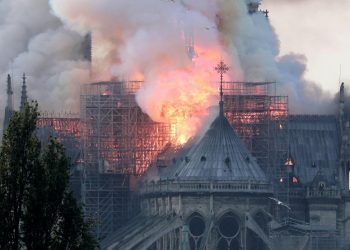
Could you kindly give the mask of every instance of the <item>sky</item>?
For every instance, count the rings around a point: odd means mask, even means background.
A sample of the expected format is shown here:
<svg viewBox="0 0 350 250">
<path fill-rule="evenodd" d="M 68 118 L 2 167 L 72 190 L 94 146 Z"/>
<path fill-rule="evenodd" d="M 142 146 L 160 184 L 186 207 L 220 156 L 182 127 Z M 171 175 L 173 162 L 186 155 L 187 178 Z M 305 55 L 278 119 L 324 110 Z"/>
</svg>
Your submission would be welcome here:
<svg viewBox="0 0 350 250">
<path fill-rule="evenodd" d="M 307 59 L 307 71 L 305 77 L 321 86 L 325 90 L 334 93 L 338 91 L 339 83 L 339 77 L 341 71 L 341 80 L 350 87 L 350 0 L 263 0 L 261 8 L 269 10 L 269 14 L 270 20 L 278 35 L 280 40 L 281 55 L 286 54 L 291 52 L 305 55 Z"/>
</svg>

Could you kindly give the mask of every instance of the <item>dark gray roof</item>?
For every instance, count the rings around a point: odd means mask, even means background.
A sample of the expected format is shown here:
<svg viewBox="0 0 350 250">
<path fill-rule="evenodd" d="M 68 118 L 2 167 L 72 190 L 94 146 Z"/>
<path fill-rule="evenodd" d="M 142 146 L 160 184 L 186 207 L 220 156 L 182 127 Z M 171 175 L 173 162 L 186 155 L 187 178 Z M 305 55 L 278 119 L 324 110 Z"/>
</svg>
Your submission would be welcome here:
<svg viewBox="0 0 350 250">
<path fill-rule="evenodd" d="M 295 116 L 290 116 L 290 151 L 295 164 L 295 173 L 300 179 L 302 183 L 308 183 L 312 182 L 318 171 L 321 167 L 323 172 L 330 182 L 334 181 L 334 175 L 339 157 L 340 143 L 338 124 L 337 120 L 335 116 L 315 116 L 301 115 Z"/>
<path fill-rule="evenodd" d="M 203 137 L 188 150 L 186 154 L 173 160 L 177 162 L 161 175 L 161 179 L 194 180 L 219 180 L 228 181 L 233 180 L 238 181 L 242 180 L 267 181 L 266 176 L 246 147 L 236 134 L 228 121 L 223 115 L 219 115 L 213 122 L 208 130 Z"/>
<path fill-rule="evenodd" d="M 141 214 L 134 218 L 121 228 L 108 237 L 102 240 L 100 244 L 101 249 L 148 249 L 146 246 L 153 242 L 156 238 L 169 232 L 183 225 L 184 223 L 181 217 L 177 215 L 161 216 L 157 215 L 153 216 L 145 216 Z"/>
</svg>

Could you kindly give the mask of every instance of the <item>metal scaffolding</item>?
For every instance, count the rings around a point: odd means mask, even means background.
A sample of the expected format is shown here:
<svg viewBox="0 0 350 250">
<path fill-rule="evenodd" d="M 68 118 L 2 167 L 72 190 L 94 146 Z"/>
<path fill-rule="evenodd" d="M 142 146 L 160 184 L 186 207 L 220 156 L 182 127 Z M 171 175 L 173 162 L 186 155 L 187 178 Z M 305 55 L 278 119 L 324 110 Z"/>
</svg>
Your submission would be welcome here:
<svg viewBox="0 0 350 250">
<path fill-rule="evenodd" d="M 84 204 L 85 216 L 92 218 L 96 225 L 96 233 L 98 238 L 102 239 L 123 225 L 129 218 L 130 197 L 129 176 L 124 174 L 98 173 L 89 173 L 85 172 L 84 175 L 82 189 L 82 199 Z"/>
<path fill-rule="evenodd" d="M 93 216 L 98 220 L 97 231 L 98 237 L 103 237 L 112 232 L 126 220 L 128 214 L 129 200 L 129 175 L 142 175 L 151 163 L 171 139 L 171 124 L 158 123 L 151 120 L 149 116 L 142 112 L 135 99 L 135 92 L 142 86 L 143 82 L 133 81 L 122 82 L 112 81 L 110 82 L 99 82 L 83 86 L 81 92 L 81 125 L 85 172 L 83 198 L 87 215 Z"/>
<path fill-rule="evenodd" d="M 288 96 L 276 96 L 276 82 L 225 82 L 223 86 L 225 97 L 225 114 L 237 133 L 244 142 L 250 151 L 267 174 L 275 180 L 277 180 L 284 176 L 284 169 L 283 165 L 288 155 Z"/>
<path fill-rule="evenodd" d="M 237 133 L 244 142 L 252 154 L 256 159 L 274 185 L 274 192 L 277 198 L 285 203 L 289 204 L 289 177 L 285 163 L 289 155 L 289 123 L 288 100 L 288 96 L 278 96 L 276 92 L 276 82 L 225 82 L 223 87 L 225 94 L 225 114 Z M 275 215 L 281 218 L 287 215 L 276 209 Z"/>
<path fill-rule="evenodd" d="M 152 121 L 150 117 L 142 111 L 135 101 L 135 92 L 141 87 L 142 82 L 133 82 L 102 82 L 86 85 L 82 88 L 81 97 L 81 115 L 83 140 L 84 158 L 85 162 L 93 165 L 96 169 L 89 169 L 103 173 L 122 173 L 140 175 L 144 172 L 157 155 L 171 139 L 171 125 Z"/>
<path fill-rule="evenodd" d="M 80 130 L 80 119 L 78 115 L 74 114 L 55 114 L 41 113 L 37 126 L 41 129 L 40 133 L 46 137 L 42 139 L 47 140 L 48 136 L 52 136 L 57 137 L 59 141 L 63 144 L 69 157 L 70 157 L 72 164 L 80 163 L 81 159 L 81 152 L 80 141 L 81 137 Z"/>
<path fill-rule="evenodd" d="M 65 114 L 45 113 L 41 113 L 37 124 L 39 128 L 51 128 L 58 134 L 62 135 L 62 137 L 74 136 L 76 139 L 80 139 L 80 119 L 78 114 L 71 114 L 69 113 Z"/>
<path fill-rule="evenodd" d="M 50 136 L 56 137 L 63 145 L 67 154 L 70 159 L 71 163 L 70 174 L 70 186 L 76 198 L 79 200 L 81 199 L 81 166 L 82 160 L 81 147 L 80 120 L 79 115 L 75 114 L 67 113 L 61 114 L 49 113 L 41 112 L 37 125 L 39 129 L 37 133 L 40 139 L 45 144 Z"/>
</svg>

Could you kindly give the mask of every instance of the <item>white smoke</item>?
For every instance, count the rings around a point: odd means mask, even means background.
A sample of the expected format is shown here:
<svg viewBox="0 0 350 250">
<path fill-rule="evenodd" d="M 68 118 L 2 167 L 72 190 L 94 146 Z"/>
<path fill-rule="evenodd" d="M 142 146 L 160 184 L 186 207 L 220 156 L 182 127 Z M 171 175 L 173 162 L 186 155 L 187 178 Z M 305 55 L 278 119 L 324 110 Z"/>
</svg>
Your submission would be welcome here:
<svg viewBox="0 0 350 250">
<path fill-rule="evenodd" d="M 139 105 L 155 120 L 159 120 L 163 103 L 175 106 L 180 99 L 179 106 L 186 106 L 189 99 L 194 100 L 200 115 L 191 117 L 193 123 L 199 123 L 208 112 L 197 104 L 204 101 L 207 108 L 217 101 L 202 93 L 215 93 L 217 86 L 198 84 L 198 82 L 214 82 L 216 75 L 213 68 L 221 57 L 231 66 L 230 76 L 231 80 L 277 81 L 280 89 L 290 96 L 290 104 L 293 112 L 318 113 L 327 110 L 330 100 L 317 85 L 304 79 L 306 59 L 302 56 L 292 54 L 279 57 L 279 42 L 276 34 L 263 13 L 248 15 L 247 0 L 200 0 L 101 0 L 1 0 L 0 5 L 0 46 L 4 49 L 0 60 L 1 78 L 5 85 L 5 75 L 9 72 L 14 75 L 15 92 L 19 93 L 21 72 L 27 72 L 29 97 L 39 101 L 42 106 L 58 110 L 74 109 L 77 105 L 80 82 L 89 82 L 88 67 L 80 53 L 82 38 L 87 32 L 93 32 L 93 73 L 96 80 L 108 80 L 113 77 L 139 79 L 143 79 L 147 82 L 138 96 Z M 186 34 L 192 30 L 197 54 L 194 59 L 194 63 L 189 59 L 186 46 Z M 4 89 L 0 94 L 2 107 L 6 101 Z"/>
<path fill-rule="evenodd" d="M 264 13 L 260 13 L 252 15 L 246 15 L 245 5 L 239 1 L 223 1 L 226 5 L 223 11 L 223 28 L 224 36 L 231 49 L 231 54 L 237 58 L 236 61 L 243 72 L 246 81 L 276 81 L 281 94 L 289 96 L 289 105 L 292 113 L 329 113 L 333 111 L 333 101 L 330 94 L 326 93 L 315 83 L 304 78 L 306 70 L 306 59 L 303 55 L 291 54 L 280 56 L 279 43 L 278 37 Z M 240 16 L 237 23 L 231 22 L 231 16 L 225 12 L 234 13 Z M 241 10 L 237 14 L 237 9 Z"/>
<path fill-rule="evenodd" d="M 158 105 L 149 99 L 169 98 L 168 92 L 176 95 L 177 91 L 164 81 L 160 87 L 153 78 L 160 72 L 171 71 L 185 67 L 190 63 L 186 54 L 181 33 L 184 27 L 193 27 L 195 34 L 195 43 L 208 45 L 208 49 L 212 48 L 215 43 L 221 46 L 223 57 L 227 51 L 230 55 L 230 63 L 234 71 L 233 76 L 237 78 L 241 76 L 248 81 L 277 81 L 284 94 L 289 94 L 292 112 L 305 113 L 328 112 L 331 100 L 316 84 L 304 79 L 306 59 L 302 56 L 292 54 L 279 57 L 279 42 L 276 34 L 263 13 L 248 15 L 247 3 L 252 1 L 228 1 L 222 0 L 212 1 L 204 0 L 199 2 L 194 0 L 172 1 L 161 0 L 133 1 L 121 0 L 117 1 L 107 0 L 103 1 L 79 0 L 73 2 L 68 0 L 51 0 L 54 12 L 74 30 L 84 32 L 92 30 L 97 39 L 104 42 L 99 44 L 107 50 L 99 59 L 105 63 L 97 63 L 113 69 L 103 75 L 129 76 L 141 75 L 153 83 L 145 87 L 151 91 L 143 91 L 141 96 L 147 98 L 139 98 L 141 106 L 149 112 L 148 105 Z M 179 83 L 178 88 L 183 88 L 187 86 L 189 91 L 194 91 L 189 83 Z M 208 66 L 201 69 L 208 70 Z"/>
<path fill-rule="evenodd" d="M 227 51 L 220 41 L 221 37 L 216 25 L 217 4 L 209 0 L 203 0 L 200 5 L 195 1 L 173 1 L 159 0 L 137 1 L 121 0 L 117 1 L 107 0 L 98 2 L 91 0 L 78 0 L 73 2 L 66 0 L 51 0 L 51 5 L 56 14 L 73 30 L 80 32 L 92 31 L 94 40 L 94 73 L 107 80 L 112 77 L 138 79 L 145 80 L 145 84 L 136 97 L 141 107 L 155 121 L 170 121 L 182 115 L 187 116 L 192 126 L 183 126 L 182 134 L 193 134 L 208 113 L 207 109 L 214 101 L 211 94 L 217 93 L 217 86 L 213 82 L 218 79 L 214 69 L 221 57 L 227 58 Z M 192 38 L 192 31 L 196 47 L 194 63 L 190 60 L 188 53 Z M 103 49 L 102 54 L 95 50 L 96 46 Z"/>
<path fill-rule="evenodd" d="M 19 106 L 23 71 L 27 74 L 28 95 L 30 99 L 38 100 L 40 109 L 50 111 L 68 111 L 77 112 L 79 109 L 79 84 L 88 81 L 88 64 L 83 61 L 83 57 L 81 51 L 82 36 L 64 27 L 61 21 L 55 16 L 51 12 L 49 4 L 47 0 L 2 0 L 0 3 L 0 47 L 3 49 L 0 57 L 0 74 L 1 88 L 0 95 L 0 105 L 1 109 L 0 116 L 0 127 L 2 127 L 3 122 L 3 112 L 6 101 L 6 77 L 8 73 L 12 75 L 13 80 L 14 98 L 15 109 Z"/>
</svg>

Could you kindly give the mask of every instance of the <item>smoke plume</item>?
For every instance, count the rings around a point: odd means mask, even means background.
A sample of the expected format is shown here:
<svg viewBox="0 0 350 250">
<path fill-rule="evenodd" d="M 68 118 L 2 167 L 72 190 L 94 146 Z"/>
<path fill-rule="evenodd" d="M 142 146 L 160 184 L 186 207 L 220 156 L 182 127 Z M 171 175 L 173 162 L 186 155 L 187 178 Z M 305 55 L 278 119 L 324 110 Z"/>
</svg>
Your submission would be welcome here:
<svg viewBox="0 0 350 250">
<path fill-rule="evenodd" d="M 144 111 L 157 121 L 167 121 L 181 117 L 187 117 L 187 122 L 182 127 L 184 134 L 193 134 L 208 114 L 208 108 L 217 101 L 214 97 L 217 91 L 217 75 L 212 68 L 223 57 L 231 68 L 229 79 L 235 80 L 260 81 L 277 81 L 282 94 L 289 95 L 292 111 L 300 113 L 312 113 L 329 110 L 331 100 L 316 84 L 304 79 L 306 60 L 302 55 L 291 54 L 279 57 L 279 42 L 276 34 L 263 13 L 248 15 L 247 3 L 252 1 L 205 0 L 201 1 L 190 0 L 174 1 L 159 0 L 137 1 L 120 0 L 116 2 L 112 0 L 97 1 L 89 0 L 50 0 L 51 5 L 55 13 L 69 28 L 82 34 L 91 31 L 94 35 L 94 48 L 98 47 L 100 51 L 94 50 L 95 69 L 102 78 L 111 77 L 139 79 L 145 80 L 145 84 L 138 94 L 137 100 Z M 194 50 L 190 57 L 186 46 L 190 45 L 193 38 Z"/>
<path fill-rule="evenodd" d="M 3 48 L 8 48 L 0 59 L 3 80 L 6 72 L 11 71 L 16 75 L 23 71 L 28 72 L 30 95 L 45 106 L 59 109 L 76 104 L 80 82 L 88 81 L 88 65 L 82 59 L 80 49 L 83 36 L 90 31 L 93 35 L 93 76 L 95 80 L 108 80 L 112 78 L 140 80 L 146 81 L 143 87 L 137 94 L 137 100 L 142 109 L 156 121 L 175 121 L 182 124 L 178 133 L 183 141 L 195 133 L 211 112 L 210 107 L 217 104 L 218 76 L 214 69 L 215 65 L 222 59 L 230 66 L 230 71 L 226 78 L 231 80 L 264 81 L 278 81 L 279 90 L 290 97 L 290 104 L 294 112 L 314 113 L 327 110 L 329 99 L 316 84 L 304 79 L 306 60 L 302 55 L 291 54 L 279 57 L 279 42 L 276 34 L 263 13 L 248 15 L 247 3 L 254 1 L 242 0 L 233 1 L 223 0 L 117 0 L 73 0 L 18 0 L 2 0 L 0 4 L 1 21 L 0 42 Z"/>
<path fill-rule="evenodd" d="M 88 64 L 84 62 L 80 52 L 83 39 L 81 35 L 64 27 L 61 21 L 51 13 L 49 4 L 47 0 L 1 0 L 0 5 L 0 46 L 2 49 L 0 60 L 0 74 L 1 86 L 0 97 L 2 110 L 0 114 L 3 114 L 4 107 L 6 102 L 6 77 L 9 72 L 13 77 L 14 100 L 15 108 L 18 108 L 20 100 L 20 90 L 22 83 L 22 75 L 24 71 L 27 75 L 28 95 L 32 99 L 38 100 L 42 110 L 70 111 L 75 112 L 79 110 L 76 100 L 79 93 L 79 84 L 88 80 Z M 0 116 L 1 128 L 3 115 Z"/>
</svg>

